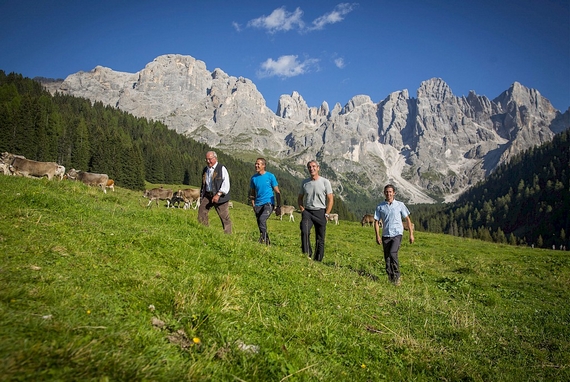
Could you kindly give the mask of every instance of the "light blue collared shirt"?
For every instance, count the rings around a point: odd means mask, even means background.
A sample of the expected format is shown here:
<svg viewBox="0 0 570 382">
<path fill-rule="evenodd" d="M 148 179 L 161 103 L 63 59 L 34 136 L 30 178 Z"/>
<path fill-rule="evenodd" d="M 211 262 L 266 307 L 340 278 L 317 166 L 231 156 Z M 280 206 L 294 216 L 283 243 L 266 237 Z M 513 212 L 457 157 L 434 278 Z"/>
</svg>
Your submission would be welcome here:
<svg viewBox="0 0 570 382">
<path fill-rule="evenodd" d="M 402 235 L 404 230 L 402 220 L 407 217 L 410 213 L 405 204 L 394 199 L 390 205 L 387 201 L 382 202 L 376 207 L 374 219 L 378 221 L 382 221 L 383 226 L 382 231 L 382 237 L 392 237 Z"/>
</svg>

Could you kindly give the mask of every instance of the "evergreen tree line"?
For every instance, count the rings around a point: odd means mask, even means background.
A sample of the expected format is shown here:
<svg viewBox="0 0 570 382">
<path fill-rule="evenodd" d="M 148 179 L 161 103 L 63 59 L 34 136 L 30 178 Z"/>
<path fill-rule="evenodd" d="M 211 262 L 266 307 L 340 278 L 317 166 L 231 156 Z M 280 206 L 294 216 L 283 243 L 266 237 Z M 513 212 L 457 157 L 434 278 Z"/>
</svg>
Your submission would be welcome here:
<svg viewBox="0 0 570 382">
<path fill-rule="evenodd" d="M 232 199 L 247 204 L 250 178 L 255 171 L 253 163 L 247 163 L 168 129 L 164 124 L 138 117 L 98 102 L 93 103 L 86 99 L 60 94 L 51 95 L 40 83 L 15 73 L 7 74 L 0 69 L 0 152 L 11 152 L 33 160 L 57 162 L 69 169 L 108 174 L 115 181 L 117 186 L 133 190 L 144 190 L 146 181 L 153 184 L 181 184 L 197 187 L 201 184 L 201 174 L 205 164 L 205 153 L 211 149 L 217 152 L 219 162 L 227 167 L 230 174 Z M 267 167 L 276 175 L 282 195 L 282 204 L 296 205 L 301 180 L 284 171 Z M 356 220 L 355 216 L 340 198 L 335 198 L 334 212 L 338 213 L 341 219 Z"/>
<path fill-rule="evenodd" d="M 519 244 L 558 249 L 562 246 L 569 247 L 570 213 L 570 129 L 556 135 L 552 141 L 530 149 L 518 155 L 508 163 L 501 165 L 484 181 L 468 190 L 454 203 L 447 205 L 424 205 L 412 206 L 417 227 L 427 231 L 517 245 Z"/>
</svg>

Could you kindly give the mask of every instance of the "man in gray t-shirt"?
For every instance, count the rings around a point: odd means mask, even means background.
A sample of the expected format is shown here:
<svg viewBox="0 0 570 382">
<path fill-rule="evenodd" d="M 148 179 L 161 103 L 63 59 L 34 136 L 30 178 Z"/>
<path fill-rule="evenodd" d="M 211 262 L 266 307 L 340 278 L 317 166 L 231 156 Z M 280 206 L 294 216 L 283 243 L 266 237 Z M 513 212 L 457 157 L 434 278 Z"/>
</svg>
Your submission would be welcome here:
<svg viewBox="0 0 570 382">
<path fill-rule="evenodd" d="M 317 261 L 322 261 L 324 256 L 324 249 L 327 219 L 332 209 L 334 201 L 334 197 L 331 185 L 329 180 L 319 176 L 320 167 L 317 161 L 312 160 L 307 163 L 307 168 L 311 178 L 303 180 L 298 197 L 298 206 L 302 213 L 302 219 L 300 224 L 302 252 Z M 314 258 L 312 255 L 312 249 L 310 243 L 310 231 L 314 224 L 315 228 L 316 241 Z"/>
</svg>

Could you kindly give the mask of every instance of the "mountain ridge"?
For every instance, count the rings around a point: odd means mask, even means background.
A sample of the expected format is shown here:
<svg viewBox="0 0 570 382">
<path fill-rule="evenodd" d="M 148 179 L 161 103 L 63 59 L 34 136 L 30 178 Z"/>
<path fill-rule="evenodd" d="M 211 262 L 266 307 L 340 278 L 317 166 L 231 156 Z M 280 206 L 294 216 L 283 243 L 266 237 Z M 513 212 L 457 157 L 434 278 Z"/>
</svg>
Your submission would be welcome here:
<svg viewBox="0 0 570 382">
<path fill-rule="evenodd" d="M 456 97 L 443 79 L 433 78 L 422 82 L 414 99 L 406 89 L 391 93 L 382 101 L 374 103 L 368 95 L 355 95 L 343 106 L 337 103 L 331 110 L 326 102 L 317 107 L 309 107 L 298 92 L 280 96 L 276 113 L 268 108 L 262 95 L 251 80 L 226 74 L 222 69 L 207 70 L 205 63 L 190 56 L 172 54 L 158 57 L 136 73 L 115 72 L 111 69 L 98 66 L 91 71 L 71 74 L 61 83 L 53 82 L 44 85 L 51 91 L 83 97 L 115 107 L 139 117 L 160 121 L 180 133 L 238 156 L 256 154 L 263 155 L 284 169 L 296 175 L 304 175 L 304 164 L 315 157 L 336 174 L 333 184 L 337 193 L 349 200 L 362 193 L 377 199 L 385 182 L 395 182 L 400 196 L 412 203 L 432 203 L 438 201 L 451 201 L 474 184 L 483 179 L 499 165 L 525 149 L 551 140 L 554 134 L 570 126 L 570 109 L 561 115 L 536 89 L 529 89 L 516 82 L 508 89 L 492 100 L 471 91 L 468 96 Z"/>
</svg>

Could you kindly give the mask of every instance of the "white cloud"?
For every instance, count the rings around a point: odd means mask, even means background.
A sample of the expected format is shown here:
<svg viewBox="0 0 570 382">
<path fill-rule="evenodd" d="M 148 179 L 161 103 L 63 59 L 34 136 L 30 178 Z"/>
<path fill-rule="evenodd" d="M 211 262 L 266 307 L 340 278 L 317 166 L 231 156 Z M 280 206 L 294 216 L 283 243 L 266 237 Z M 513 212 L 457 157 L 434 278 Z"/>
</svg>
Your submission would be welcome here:
<svg viewBox="0 0 570 382">
<path fill-rule="evenodd" d="M 346 15 L 352 11 L 355 8 L 356 4 L 345 3 L 341 3 L 336 6 L 334 10 L 319 17 L 312 22 L 313 26 L 308 29 L 311 30 L 319 30 L 323 29 L 327 25 L 336 23 L 342 21 Z"/>
<path fill-rule="evenodd" d="M 337 23 L 343 21 L 346 15 L 356 8 L 357 3 L 339 3 L 332 11 L 317 18 L 313 21 L 311 27 L 305 27 L 304 21 L 302 20 L 303 12 L 299 7 L 292 13 L 288 12 L 284 6 L 276 9 L 268 16 L 263 16 L 251 20 L 247 23 L 247 27 L 251 27 L 265 29 L 270 33 L 275 33 L 279 31 L 288 31 L 296 29 L 300 32 L 318 30 L 322 30 L 327 25 Z M 236 29 L 240 26 L 234 23 Z"/>
<path fill-rule="evenodd" d="M 236 22 L 232 22 L 232 26 L 234 27 L 237 32 L 241 32 L 241 28 L 240 24 Z"/>
<path fill-rule="evenodd" d="M 296 27 L 300 29 L 304 29 L 304 24 L 301 18 L 303 13 L 299 7 L 292 13 L 286 11 L 284 6 L 276 9 L 268 16 L 263 16 L 249 21 L 246 25 L 252 27 L 266 29 L 271 33 L 274 33 L 278 31 L 288 31 Z"/>
<path fill-rule="evenodd" d="M 339 68 L 341 69 L 345 67 L 346 64 L 345 63 L 343 58 L 336 58 L 334 61 L 335 65 Z"/>
<path fill-rule="evenodd" d="M 316 68 L 319 61 L 318 59 L 307 59 L 302 62 L 298 61 L 298 56 L 294 55 L 280 56 L 276 61 L 270 58 L 261 64 L 261 68 L 258 72 L 258 76 L 262 78 L 265 77 L 270 77 L 277 76 L 285 78 L 292 77 L 306 73 L 314 68 Z"/>
</svg>

